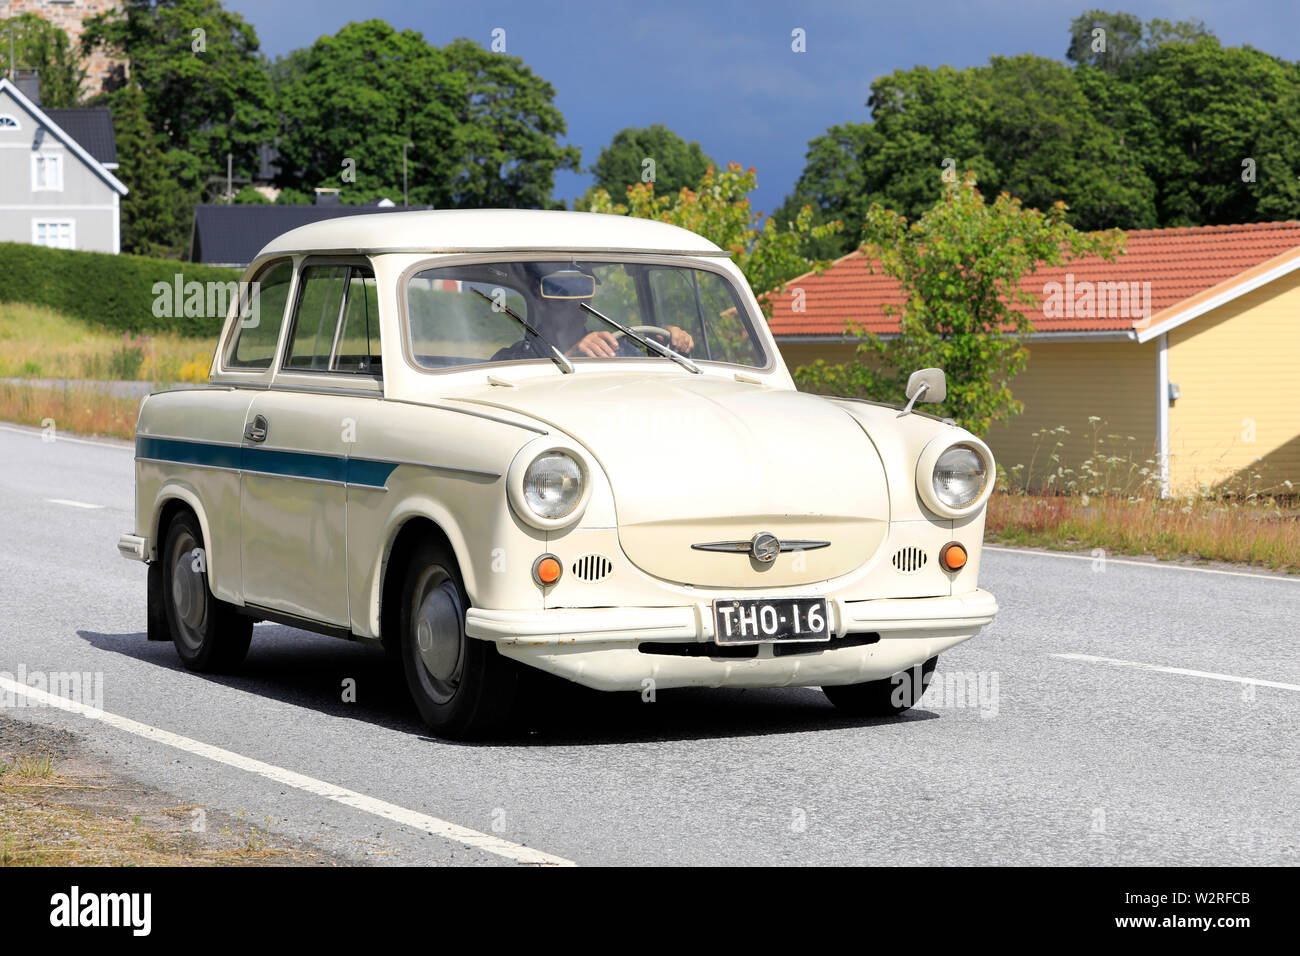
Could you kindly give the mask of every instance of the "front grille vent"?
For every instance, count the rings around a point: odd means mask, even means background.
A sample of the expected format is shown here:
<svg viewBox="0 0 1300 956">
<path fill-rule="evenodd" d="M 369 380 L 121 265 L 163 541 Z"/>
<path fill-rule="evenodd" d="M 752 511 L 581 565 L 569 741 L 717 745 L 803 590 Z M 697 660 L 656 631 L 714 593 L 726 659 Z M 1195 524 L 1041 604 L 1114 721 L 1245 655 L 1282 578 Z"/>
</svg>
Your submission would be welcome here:
<svg viewBox="0 0 1300 956">
<path fill-rule="evenodd" d="M 611 560 L 601 554 L 588 554 L 577 557 L 572 566 L 572 572 L 578 579 L 589 582 L 597 581 L 608 575 L 612 570 L 613 565 Z"/>
<path fill-rule="evenodd" d="M 892 563 L 896 570 L 902 573 L 914 573 L 922 569 L 927 562 L 928 558 L 926 553 L 923 549 L 914 547 L 906 547 L 896 551 L 892 558 Z"/>
</svg>

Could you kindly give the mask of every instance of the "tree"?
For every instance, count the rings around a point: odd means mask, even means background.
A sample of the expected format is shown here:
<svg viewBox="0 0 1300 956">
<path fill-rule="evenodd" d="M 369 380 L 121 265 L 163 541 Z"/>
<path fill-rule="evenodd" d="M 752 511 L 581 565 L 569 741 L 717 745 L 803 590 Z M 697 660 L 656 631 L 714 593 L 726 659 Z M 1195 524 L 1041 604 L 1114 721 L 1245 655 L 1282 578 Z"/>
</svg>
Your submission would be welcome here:
<svg viewBox="0 0 1300 956">
<path fill-rule="evenodd" d="M 0 52 L 7 64 L 11 41 L 13 46 L 15 65 L 20 68 L 38 70 L 41 104 L 45 108 L 68 108 L 80 105 L 82 84 L 86 75 L 80 61 L 79 52 L 62 29 L 33 13 L 26 13 L 0 21 Z"/>
<path fill-rule="evenodd" d="M 1101 103 L 1089 98 L 1109 77 L 1083 84 L 1079 72 L 1039 56 L 993 57 L 987 66 L 966 69 L 917 67 L 880 77 L 871 86 L 872 123 L 838 125 L 810 143 L 806 167 L 778 219 L 807 202 L 824 218 L 861 224 L 871 203 L 880 203 L 914 219 L 932 205 L 937 180 L 954 182 L 959 170 L 973 170 L 990 189 L 1019 196 L 1026 205 L 1045 209 L 1058 200 L 1067 203 L 1071 223 L 1084 230 L 1112 226 L 1143 228 L 1157 225 L 1156 189 L 1144 160 L 1145 143 L 1106 123 L 1114 116 L 1141 118 L 1130 102 L 1113 94 Z M 844 254 L 857 245 L 858 234 L 845 232 L 837 248 L 816 250 L 823 254 Z"/>
<path fill-rule="evenodd" d="M 698 142 L 688 142 L 663 124 L 655 124 L 647 128 L 626 128 L 618 132 L 602 150 L 590 170 L 595 176 L 594 188 L 603 189 L 613 196 L 622 197 L 628 188 L 641 182 L 653 182 L 657 191 L 663 194 L 676 195 L 681 189 L 695 186 L 710 167 L 717 168 L 718 164 L 705 153 Z"/>
<path fill-rule="evenodd" d="M 779 229 L 775 221 L 754 213 L 747 196 L 757 185 L 755 169 L 744 170 L 738 163 L 731 163 L 721 172 L 708 168 L 694 189 L 683 187 L 676 196 L 656 194 L 653 183 L 636 183 L 627 190 L 627 204 L 616 203 L 604 189 L 596 189 L 591 198 L 590 211 L 626 215 L 667 222 L 698 233 L 729 252 L 754 291 L 764 314 L 770 317 L 772 294 L 790 278 L 827 265 L 804 256 L 801 248 L 806 239 L 821 239 L 842 227 L 838 221 L 814 226 L 811 207 L 803 209 L 787 229 Z"/>
<path fill-rule="evenodd" d="M 227 154 L 233 154 L 234 174 L 248 179 L 258 167 L 258 148 L 275 134 L 269 79 L 258 54 L 256 31 L 242 17 L 223 8 L 218 0 L 125 0 L 121 7 L 90 18 L 81 38 L 84 54 L 101 46 L 130 62 L 131 79 L 145 95 L 145 111 L 155 132 L 165 139 L 170 149 L 187 155 L 173 157 L 172 174 L 185 177 L 180 183 L 190 191 L 199 192 L 210 180 L 224 182 Z"/>
<path fill-rule="evenodd" d="M 402 193 L 404 143 L 414 144 L 407 151 L 410 201 L 417 204 L 450 205 L 449 183 L 456 170 L 457 101 L 465 97 L 465 77 L 452 73 L 443 51 L 429 45 L 416 30 L 397 31 L 380 19 L 348 24 L 332 36 L 322 36 L 308 49 L 295 51 L 271 66 L 281 111 L 280 157 L 277 184 L 293 195 L 321 186 L 340 187 L 349 201 Z"/>
<path fill-rule="evenodd" d="M 1136 63 L 1146 54 L 1168 44 L 1177 43 L 1190 43 L 1215 36 L 1203 22 L 1191 20 L 1174 22 L 1156 18 L 1144 24 L 1139 17 L 1129 13 L 1089 10 L 1070 22 L 1071 41 L 1065 56 L 1076 64 L 1093 66 L 1113 74 L 1120 73 Z"/>
<path fill-rule="evenodd" d="M 146 99 L 138 86 L 132 82 L 115 94 L 112 114 L 120 166 L 116 174 L 129 189 L 120 206 L 122 251 L 149 256 L 179 256 L 181 238 L 187 236 L 192 214 L 192 196 L 176 180 L 158 135 L 150 125 L 146 112 Z"/>
<path fill-rule="evenodd" d="M 1012 395 L 1009 383 L 1028 361 L 1027 339 L 1034 329 L 1031 319 L 1013 305 L 1035 305 L 1036 297 L 1021 287 L 1021 280 L 1042 265 L 1053 265 L 1085 255 L 1099 255 L 1111 261 L 1123 250 L 1122 232 L 1083 234 L 1067 224 L 1065 204 L 1055 203 L 1046 212 L 1030 209 L 1004 192 L 988 205 L 976 187 L 976 176 L 968 171 L 959 183 L 946 183 L 941 199 L 912 224 L 899 214 L 875 203 L 866 216 L 864 254 L 881 270 L 899 283 L 905 303 L 885 309 L 899 322 L 900 334 L 887 341 L 850 324 L 848 332 L 863 339 L 857 350 L 858 361 L 836 366 L 820 361 L 796 371 L 797 381 L 811 390 L 902 401 L 907 375 L 922 367 L 943 367 L 949 379 L 948 396 L 938 410 L 977 434 L 985 434 L 992 422 L 1017 414 L 1023 407 Z"/>
<path fill-rule="evenodd" d="M 1300 168 L 1300 139 L 1284 110 L 1294 107 L 1296 91 L 1300 88 L 1300 70 L 1295 65 L 1252 48 L 1225 48 L 1211 37 L 1191 43 L 1169 43 L 1143 55 L 1128 79 L 1151 115 L 1153 134 L 1145 145 L 1146 162 L 1157 187 L 1156 201 L 1160 225 L 1176 226 L 1257 221 L 1268 214 L 1290 217 L 1300 213 L 1300 206 L 1283 198 L 1294 195 L 1291 184 Z M 1246 159 L 1256 160 L 1256 183 L 1242 180 L 1243 165 Z M 1267 155 L 1258 155 L 1261 146 Z"/>
<path fill-rule="evenodd" d="M 460 207 L 547 208 L 563 205 L 552 200 L 555 172 L 562 170 L 578 171 L 581 155 L 577 146 L 561 146 L 557 140 L 567 132 L 564 118 L 554 103 L 555 87 L 537 75 L 518 57 L 487 51 L 469 39 L 457 39 L 444 50 L 449 67 L 458 78 L 454 110 L 458 124 L 450 147 L 453 164 L 449 205 Z"/>
</svg>

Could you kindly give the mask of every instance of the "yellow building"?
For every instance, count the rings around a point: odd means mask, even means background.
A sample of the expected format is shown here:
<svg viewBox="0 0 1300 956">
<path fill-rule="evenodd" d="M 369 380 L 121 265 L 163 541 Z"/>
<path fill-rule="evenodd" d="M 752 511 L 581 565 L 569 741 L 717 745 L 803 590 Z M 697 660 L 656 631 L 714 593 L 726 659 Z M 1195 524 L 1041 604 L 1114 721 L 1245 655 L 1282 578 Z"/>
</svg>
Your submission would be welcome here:
<svg viewBox="0 0 1300 956">
<path fill-rule="evenodd" d="M 1040 271 L 1023 284 L 1039 299 L 1030 314 L 1035 326 L 1027 369 L 1012 381 L 1012 393 L 1025 405 L 1024 413 L 994 427 L 986 438 L 1004 469 L 1020 465 L 1040 487 L 1057 468 L 1072 470 L 1050 481 L 1060 483 L 1077 477 L 1085 462 L 1104 468 L 1105 456 L 1119 457 L 1135 474 L 1148 461 L 1156 483 L 1177 494 L 1202 488 L 1288 491 L 1287 480 L 1300 492 L 1300 406 L 1287 395 L 1300 361 L 1300 222 L 1129 231 L 1126 252 L 1114 263 L 1091 257 Z M 854 359 L 856 334 L 845 330 L 850 325 L 887 337 L 897 329 L 881 307 L 901 302 L 895 282 L 871 269 L 865 257 L 857 252 L 837 261 L 825 273 L 792 279 L 776 303 L 771 324 L 786 361 L 793 369 L 819 358 L 834 364 Z"/>
</svg>

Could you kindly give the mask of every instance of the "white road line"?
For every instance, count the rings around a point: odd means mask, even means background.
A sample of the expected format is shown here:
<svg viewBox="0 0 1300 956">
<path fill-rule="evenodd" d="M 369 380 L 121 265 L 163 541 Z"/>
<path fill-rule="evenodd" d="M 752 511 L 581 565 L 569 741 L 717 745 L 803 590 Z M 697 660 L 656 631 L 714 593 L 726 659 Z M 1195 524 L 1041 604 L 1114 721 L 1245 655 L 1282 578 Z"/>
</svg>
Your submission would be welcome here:
<svg viewBox="0 0 1300 956">
<path fill-rule="evenodd" d="M 46 443 L 53 444 L 67 442 L 123 450 L 130 450 L 133 446 L 132 442 L 119 439 L 106 439 L 100 440 L 65 436 L 55 431 L 55 441 Z M 14 426 L 0 424 L 0 431 L 39 438 L 43 438 L 43 430 L 36 426 Z"/>
<path fill-rule="evenodd" d="M 1095 663 L 1101 663 L 1187 676 L 1295 691 L 1300 691 L 1300 684 L 1292 684 L 1261 679 L 1249 678 L 1182 668 L 1169 667 L 1140 662 L 1089 655 L 1065 653 L 1058 653 L 1051 656 L 1063 659 Z"/>
<path fill-rule="evenodd" d="M 149 740 L 161 743 L 216 762 L 265 777 L 276 782 L 457 843 L 520 863 L 559 866 L 577 866 L 572 861 L 486 834 L 341 787 L 130 719 L 85 706 L 78 702 L 18 683 L 0 674 L 0 689 L 29 698 L 42 704 L 86 717 Z"/>
<path fill-rule="evenodd" d="M 1107 564 L 1117 564 L 1151 568 L 1168 569 L 1213 574 L 1254 578 L 1275 581 L 1300 582 L 1300 575 L 1266 574 L 1197 567 L 1164 561 L 1144 561 L 1113 558 L 1107 553 L 1105 560 Z M 1026 555 L 1032 555 L 1088 561 L 1098 560 L 1095 556 L 1033 549 L 994 546 L 985 544 L 982 550 Z"/>
<path fill-rule="evenodd" d="M 45 502 L 67 506 L 93 510 L 104 509 L 104 505 L 89 503 L 69 499 L 51 498 L 45 498 Z"/>
</svg>

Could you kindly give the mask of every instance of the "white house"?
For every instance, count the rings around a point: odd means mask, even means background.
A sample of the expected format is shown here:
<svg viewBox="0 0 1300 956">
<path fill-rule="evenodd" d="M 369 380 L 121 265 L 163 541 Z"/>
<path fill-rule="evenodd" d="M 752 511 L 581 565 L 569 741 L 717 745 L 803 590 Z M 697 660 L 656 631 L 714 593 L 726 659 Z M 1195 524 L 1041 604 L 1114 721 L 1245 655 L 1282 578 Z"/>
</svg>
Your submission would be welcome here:
<svg viewBox="0 0 1300 956">
<path fill-rule="evenodd" d="M 106 108 L 41 111 L 35 85 L 18 80 L 23 89 L 7 78 L 0 78 L 0 241 L 25 242 L 54 247 L 120 253 L 120 200 L 129 190 L 112 172 L 117 166 L 111 116 Z"/>
</svg>

